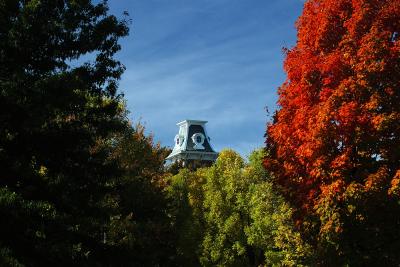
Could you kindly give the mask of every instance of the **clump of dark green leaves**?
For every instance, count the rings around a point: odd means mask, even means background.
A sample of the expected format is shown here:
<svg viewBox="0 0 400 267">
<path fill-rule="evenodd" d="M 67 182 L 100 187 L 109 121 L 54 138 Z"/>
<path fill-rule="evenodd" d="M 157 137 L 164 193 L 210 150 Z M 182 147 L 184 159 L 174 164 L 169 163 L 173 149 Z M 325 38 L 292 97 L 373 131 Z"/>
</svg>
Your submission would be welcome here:
<svg viewBox="0 0 400 267">
<path fill-rule="evenodd" d="M 117 91 L 119 79 L 124 69 L 123 65 L 113 57 L 119 49 L 118 39 L 128 34 L 128 21 L 108 14 L 107 2 L 94 2 L 87 0 L 0 0 L 0 247 L 0 266 L 124 266 L 147 261 L 163 261 L 161 254 L 152 249 L 163 244 L 150 238 L 164 233 L 162 223 L 166 216 L 162 209 L 164 204 L 158 180 L 163 166 L 164 150 L 152 143 L 151 137 L 146 137 L 140 127 L 132 127 L 127 120 L 122 96 Z"/>
</svg>

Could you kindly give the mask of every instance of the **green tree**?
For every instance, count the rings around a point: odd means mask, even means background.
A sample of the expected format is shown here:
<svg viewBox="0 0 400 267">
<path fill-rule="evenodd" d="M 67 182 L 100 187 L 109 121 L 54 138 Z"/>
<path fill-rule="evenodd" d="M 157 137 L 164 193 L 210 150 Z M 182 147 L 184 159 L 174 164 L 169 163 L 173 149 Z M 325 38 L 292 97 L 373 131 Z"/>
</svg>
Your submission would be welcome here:
<svg viewBox="0 0 400 267">
<path fill-rule="evenodd" d="M 280 193 L 280 190 L 274 186 L 272 176 L 265 169 L 263 164 L 266 154 L 265 149 L 259 149 L 250 154 L 249 159 L 249 163 L 244 170 L 244 175 L 250 178 L 246 199 L 247 207 L 251 223 L 245 229 L 248 244 L 253 247 L 258 251 L 258 262 L 262 262 L 268 266 L 301 266 L 309 264 L 312 259 L 312 252 L 310 247 L 302 238 L 295 226 L 293 219 L 293 210 Z"/>
<path fill-rule="evenodd" d="M 127 22 L 107 14 L 108 9 L 105 1 L 93 5 L 90 0 L 75 1 L 71 0 L 0 1 L 0 164 L 1 168 L 0 187 L 0 261 L 15 265 L 43 266 L 102 265 L 111 264 L 111 247 L 105 241 L 105 230 L 110 221 L 110 211 L 114 208 L 106 198 L 113 189 L 113 180 L 122 173 L 117 163 L 109 160 L 112 146 L 104 144 L 128 126 L 120 97 L 117 93 L 117 84 L 124 67 L 112 57 L 120 48 L 117 40 L 128 33 Z M 91 55 L 92 61 L 82 63 L 82 55 Z"/>
<path fill-rule="evenodd" d="M 107 243 L 116 247 L 113 252 L 113 264 L 123 266 L 167 266 L 173 264 L 173 235 L 170 220 L 167 213 L 167 201 L 164 189 L 165 183 L 164 160 L 169 152 L 158 144 L 154 144 L 152 136 L 145 136 L 144 127 L 139 124 L 133 128 L 129 128 L 121 135 L 113 139 L 113 143 L 117 143 L 113 149 L 111 160 L 116 160 L 123 172 L 121 176 L 114 181 L 114 189 L 109 196 L 108 200 L 115 205 L 111 218 L 111 222 L 107 230 Z"/>
<path fill-rule="evenodd" d="M 301 235 L 297 230 L 293 221 L 293 210 L 284 200 L 282 196 L 276 193 L 276 190 L 271 182 L 265 182 L 257 184 L 251 185 L 248 194 L 248 205 L 249 215 L 251 223 L 245 229 L 248 244 L 256 249 L 258 256 L 258 262 L 262 262 L 267 266 L 305 266 L 311 263 L 312 257 L 312 251 L 310 246 L 303 240 Z"/>
<path fill-rule="evenodd" d="M 197 169 L 195 172 L 185 168 L 180 170 L 179 173 L 171 177 L 170 178 L 170 183 L 167 189 L 169 204 L 169 213 L 172 219 L 175 239 L 173 241 L 176 247 L 176 261 L 179 266 L 200 266 L 199 258 L 198 256 L 200 252 L 200 245 L 203 237 L 204 227 L 203 209 L 204 193 L 202 187 L 205 181 L 205 169 Z"/>
<path fill-rule="evenodd" d="M 295 227 L 292 218 L 292 210 L 270 181 L 270 177 L 263 167 L 262 163 L 265 156 L 264 150 L 256 150 L 249 156 L 249 163 L 244 162 L 240 155 L 231 150 L 224 150 L 220 154 L 215 164 L 210 167 L 199 169 L 194 172 L 185 169 L 181 170 L 179 174 L 172 177 L 172 182 L 169 188 L 173 206 L 175 226 L 178 238 L 178 247 L 182 253 L 177 255 L 185 260 L 187 256 L 198 259 L 197 263 L 192 261 L 192 265 L 215 266 L 257 266 L 265 264 L 269 266 L 299 266 L 307 263 L 310 257 L 310 248 L 302 239 Z"/>
<path fill-rule="evenodd" d="M 203 252 L 201 258 L 203 265 L 234 266 L 246 266 L 249 264 L 248 253 L 250 252 L 246 242 L 246 237 L 244 231 L 244 227 L 249 224 L 249 219 L 248 214 L 244 211 L 246 207 L 246 199 L 245 199 L 248 182 L 242 174 L 244 163 L 243 159 L 236 153 L 230 150 L 222 151 L 214 166 L 212 166 L 207 174 L 207 181 L 204 186 L 204 215 L 206 223 L 205 235 L 203 240 L 202 247 Z"/>
</svg>

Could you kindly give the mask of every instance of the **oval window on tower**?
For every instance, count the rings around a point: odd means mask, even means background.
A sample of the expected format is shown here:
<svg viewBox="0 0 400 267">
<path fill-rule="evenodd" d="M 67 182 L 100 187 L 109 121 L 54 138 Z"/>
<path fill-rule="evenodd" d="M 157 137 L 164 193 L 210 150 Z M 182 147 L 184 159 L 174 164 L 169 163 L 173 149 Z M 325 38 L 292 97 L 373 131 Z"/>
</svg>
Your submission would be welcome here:
<svg viewBox="0 0 400 267">
<path fill-rule="evenodd" d="M 205 149 L 205 147 L 203 146 L 205 139 L 205 138 L 204 134 L 200 133 L 196 133 L 192 136 L 192 140 L 194 144 L 194 146 L 193 148 L 197 150 L 200 149 Z"/>
</svg>

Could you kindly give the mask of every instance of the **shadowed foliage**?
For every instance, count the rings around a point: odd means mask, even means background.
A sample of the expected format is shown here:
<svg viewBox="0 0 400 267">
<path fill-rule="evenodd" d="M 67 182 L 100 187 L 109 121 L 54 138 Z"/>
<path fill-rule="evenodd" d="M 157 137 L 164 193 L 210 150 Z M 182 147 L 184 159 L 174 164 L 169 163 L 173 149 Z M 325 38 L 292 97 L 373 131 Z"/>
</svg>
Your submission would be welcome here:
<svg viewBox="0 0 400 267">
<path fill-rule="evenodd" d="M 145 136 L 141 126 L 133 128 L 128 122 L 122 96 L 117 93 L 118 81 L 124 69 L 120 62 L 114 59 L 114 54 L 120 49 L 118 39 L 128 34 L 128 21 L 109 15 L 107 2 L 83 0 L 52 0 L 10 1 L 0 1 L 0 218 L 0 265 L 5 266 L 122 266 L 140 264 L 145 261 L 150 265 L 165 261 L 167 248 L 159 252 L 153 248 L 163 247 L 168 238 L 162 236 L 167 226 L 163 198 L 160 179 L 163 165 L 164 150 L 154 145 L 151 138 Z"/>
</svg>

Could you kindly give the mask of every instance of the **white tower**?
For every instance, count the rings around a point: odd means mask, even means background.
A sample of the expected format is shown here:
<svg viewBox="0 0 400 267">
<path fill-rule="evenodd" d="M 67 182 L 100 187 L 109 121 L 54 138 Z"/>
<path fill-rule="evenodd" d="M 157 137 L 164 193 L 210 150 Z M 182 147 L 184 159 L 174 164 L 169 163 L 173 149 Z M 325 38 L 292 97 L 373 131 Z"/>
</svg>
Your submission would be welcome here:
<svg viewBox="0 0 400 267">
<path fill-rule="evenodd" d="M 177 161 L 182 161 L 184 162 L 192 160 L 206 161 L 210 162 L 215 161 L 219 154 L 212 148 L 209 137 L 206 132 L 205 125 L 208 121 L 192 120 L 185 120 L 176 124 L 179 126 L 179 133 L 175 137 L 175 145 L 172 152 L 166 159 L 173 163 Z"/>
</svg>

